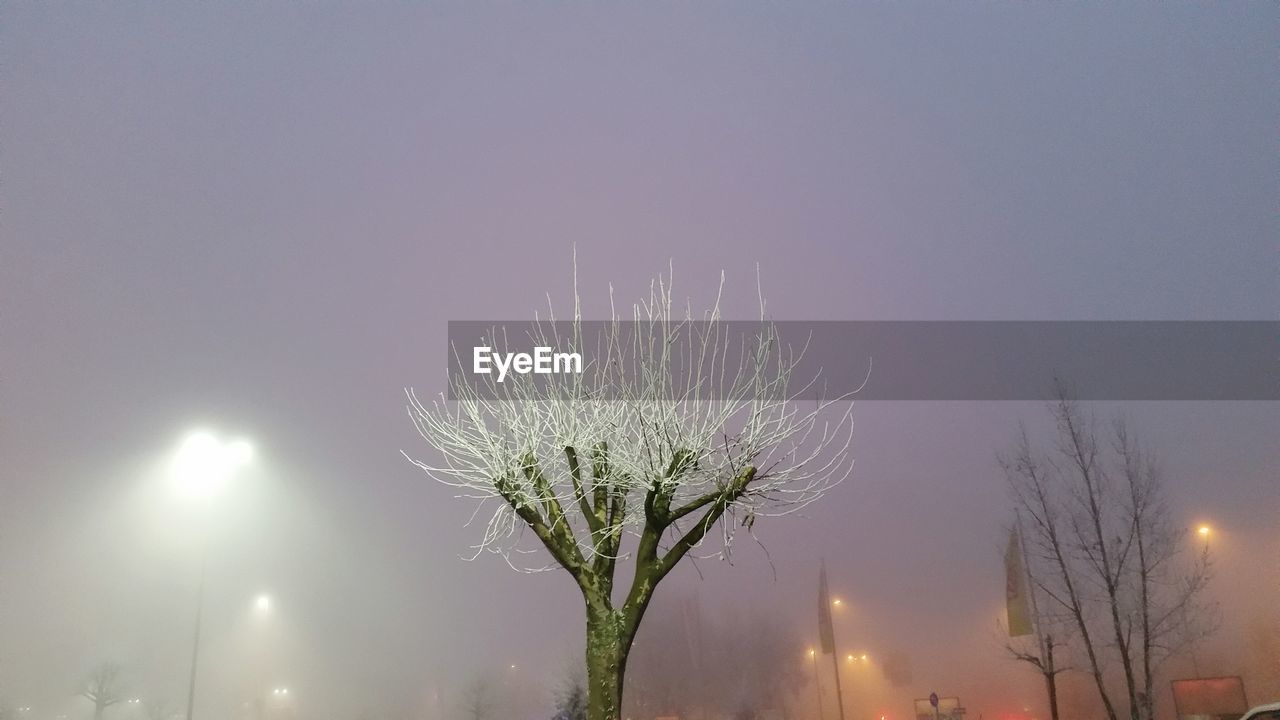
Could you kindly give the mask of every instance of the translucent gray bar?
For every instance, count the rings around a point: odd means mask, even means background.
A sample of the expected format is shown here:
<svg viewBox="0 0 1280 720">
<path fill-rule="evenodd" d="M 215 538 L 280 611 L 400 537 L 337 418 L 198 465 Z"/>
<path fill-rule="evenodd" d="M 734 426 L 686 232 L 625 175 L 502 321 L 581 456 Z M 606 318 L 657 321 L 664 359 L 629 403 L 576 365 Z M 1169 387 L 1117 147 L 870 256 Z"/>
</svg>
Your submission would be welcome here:
<svg viewBox="0 0 1280 720">
<path fill-rule="evenodd" d="M 792 376 L 792 392 L 817 376 L 822 395 L 831 398 L 858 390 L 856 400 L 926 400 L 1005 401 L 1049 399 L 1057 378 L 1067 383 L 1080 400 L 1153 401 L 1280 401 L 1280 321 L 779 321 L 771 323 L 781 345 L 802 353 Z M 454 400 L 455 382 L 467 383 L 487 394 L 501 397 L 503 388 L 479 383 L 473 369 L 473 347 L 489 345 L 512 351 L 532 351 L 536 337 L 573 338 L 575 332 L 571 322 L 495 321 L 449 321 L 448 331 L 449 395 Z M 766 328 L 760 322 L 728 321 L 711 326 L 692 322 L 682 328 L 681 342 L 715 333 L 732 349 L 748 345 Z M 592 352 L 610 332 L 635 333 L 633 323 L 582 322 L 579 331 L 580 347 L 558 339 L 555 351 L 580 351 L 592 373 Z M 552 386 L 562 382 L 562 378 L 541 376 L 527 380 Z"/>
</svg>

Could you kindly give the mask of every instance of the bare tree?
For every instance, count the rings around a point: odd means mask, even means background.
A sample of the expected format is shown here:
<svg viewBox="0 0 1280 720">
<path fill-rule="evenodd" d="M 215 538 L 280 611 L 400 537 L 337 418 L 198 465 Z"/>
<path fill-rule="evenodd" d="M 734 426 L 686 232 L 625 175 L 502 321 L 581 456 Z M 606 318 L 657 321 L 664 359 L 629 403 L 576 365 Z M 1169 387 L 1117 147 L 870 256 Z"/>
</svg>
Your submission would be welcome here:
<svg viewBox="0 0 1280 720">
<path fill-rule="evenodd" d="M 655 280 L 648 299 L 633 306 L 628 323 L 613 313 L 586 371 L 558 383 L 524 374 L 499 381 L 492 374 L 482 387 L 458 380 L 451 385 L 455 402 L 442 397 L 427 407 L 409 390 L 409 413 L 422 437 L 442 456 L 438 463 L 413 461 L 433 478 L 457 488 L 489 509 L 487 528 L 477 548 L 501 553 L 510 563 L 523 530 L 531 530 L 555 564 L 571 576 L 583 596 L 586 612 L 586 657 L 590 720 L 618 719 L 629 650 L 657 585 L 686 557 L 703 547 L 713 528 L 720 528 L 719 548 L 709 554 L 724 557 L 739 523 L 749 531 L 758 516 L 791 513 L 815 500 L 848 473 L 852 427 L 850 398 L 801 403 L 814 390 L 790 386 L 798 354 L 782 345 L 760 302 L 760 331 L 742 349 L 740 363 L 727 362 L 729 337 L 720 319 L 719 298 L 697 324 L 691 314 L 674 312 L 669 277 Z M 584 337 L 576 287 L 569 330 L 552 323 L 540 324 L 531 345 L 559 347 Z M 615 599 L 615 574 L 622 559 L 632 568 L 632 579 Z"/>
<path fill-rule="evenodd" d="M 626 713 L 631 716 L 688 716 L 705 704 L 709 696 L 720 691 L 704 674 L 709 661 L 708 648 L 712 629 L 705 623 L 700 605 L 694 595 L 687 595 L 676 599 L 668 598 L 657 603 L 646 615 L 648 619 L 634 644 L 628 663 L 628 691 L 625 705 Z"/>
<path fill-rule="evenodd" d="M 1119 457 L 1124 489 L 1122 504 L 1124 517 L 1132 529 L 1134 561 L 1127 581 L 1134 587 L 1137 618 L 1125 625 L 1126 633 L 1132 633 L 1132 623 L 1137 623 L 1136 658 L 1141 689 L 1137 699 L 1141 718 L 1154 718 L 1154 692 L 1155 676 L 1161 664 L 1176 651 L 1193 645 L 1216 630 L 1218 617 L 1215 605 L 1205 597 L 1211 574 L 1211 563 L 1207 544 L 1189 564 L 1180 562 L 1186 553 L 1187 529 L 1172 518 L 1164 493 L 1161 471 L 1153 457 L 1143 452 L 1123 421 L 1116 421 L 1114 428 L 1114 450 Z"/>
<path fill-rule="evenodd" d="M 737 707 L 722 708 L 722 712 L 731 711 L 738 715 L 765 716 L 766 712 L 781 713 L 789 703 L 794 702 L 809 679 L 804 643 L 800 634 L 780 623 L 776 613 L 757 612 L 752 614 L 722 616 L 714 625 L 713 646 L 715 650 L 712 666 L 719 672 L 722 685 L 733 690 L 729 695 Z"/>
<path fill-rule="evenodd" d="M 626 706 L 630 717 L 677 716 L 729 717 L 744 712 L 780 711 L 793 701 L 808 680 L 808 664 L 800 634 L 778 620 L 778 614 L 760 611 L 746 612 L 732 606 L 721 607 L 705 622 L 691 619 L 699 616 L 697 601 L 690 597 L 677 604 L 662 603 L 642 632 L 634 654 Z"/>
<path fill-rule="evenodd" d="M 1041 611 L 1047 614 L 1060 613 L 1068 619 L 1086 656 L 1090 673 L 1109 720 L 1117 720 L 1115 705 L 1106 686 L 1098 644 L 1088 619 L 1086 604 L 1075 564 L 1067 543 L 1061 485 L 1052 465 L 1034 449 L 1025 428 L 1021 427 L 1012 454 L 1000 458 L 1015 506 L 1020 516 L 1028 520 L 1025 537 L 1030 561 L 1029 576 L 1032 580 L 1031 592 L 1038 591 L 1050 600 L 1052 607 Z M 1047 665 L 1047 651 L 1040 656 L 1040 662 Z M 1042 564 L 1045 569 L 1037 572 L 1036 563 Z"/>
<path fill-rule="evenodd" d="M 556 711 L 553 720 L 587 720 L 587 690 L 584 676 L 579 667 L 575 667 L 566 672 L 556 693 Z"/>
<path fill-rule="evenodd" d="M 1114 647 L 1119 658 L 1127 692 L 1131 720 L 1138 720 L 1139 707 L 1132 648 L 1131 618 L 1125 616 L 1124 578 L 1136 538 L 1137 528 L 1125 521 L 1117 500 L 1115 484 L 1102 456 L 1093 418 L 1082 413 L 1077 405 L 1069 400 L 1065 387 L 1059 385 L 1059 401 L 1053 407 L 1058 430 L 1058 453 L 1066 468 L 1066 477 L 1070 478 L 1067 495 L 1071 503 L 1069 514 L 1074 549 L 1083 560 L 1083 576 L 1102 589 Z"/>
<path fill-rule="evenodd" d="M 1211 573 L 1207 550 L 1196 555 L 1186 541 L 1185 532 L 1169 511 L 1158 466 L 1150 455 L 1143 452 L 1123 421 L 1113 423 L 1110 444 L 1100 441 L 1096 421 L 1071 400 L 1067 388 L 1059 383 L 1052 409 L 1057 438 L 1050 452 L 1036 451 L 1023 428 L 1011 454 L 1001 459 L 1016 510 L 1028 521 L 1026 537 L 1033 589 L 1050 601 L 1040 621 L 1072 629 L 1070 638 L 1059 633 L 1060 645 L 1074 641 L 1082 652 L 1109 720 L 1117 720 L 1117 704 L 1107 684 L 1107 664 L 1118 663 L 1130 720 L 1153 717 L 1156 675 L 1163 660 L 1216 628 L 1216 607 L 1205 598 Z M 1045 646 L 1031 653 L 1010 648 L 1014 655 L 1046 672 L 1051 666 Z"/>
<path fill-rule="evenodd" d="M 464 689 L 461 699 L 461 709 L 463 717 L 467 720 L 490 720 L 494 715 L 497 704 L 492 681 L 487 675 L 476 676 Z"/>
<path fill-rule="evenodd" d="M 101 720 L 106 710 L 110 707 L 123 701 L 123 689 L 120 678 L 120 668 L 116 663 L 104 662 L 96 667 L 86 681 L 79 695 L 90 701 L 94 707 L 94 720 Z"/>
</svg>

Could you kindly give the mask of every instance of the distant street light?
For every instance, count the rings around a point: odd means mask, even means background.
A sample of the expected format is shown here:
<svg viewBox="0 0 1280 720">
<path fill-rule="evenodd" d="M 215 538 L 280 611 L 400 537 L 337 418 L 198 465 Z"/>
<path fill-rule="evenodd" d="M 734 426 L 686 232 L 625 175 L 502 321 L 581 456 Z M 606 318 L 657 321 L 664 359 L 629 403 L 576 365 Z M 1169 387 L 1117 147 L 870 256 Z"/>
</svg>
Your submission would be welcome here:
<svg viewBox="0 0 1280 720">
<path fill-rule="evenodd" d="M 1211 535 L 1213 534 L 1213 530 L 1211 526 L 1207 524 L 1200 524 L 1196 529 L 1197 534 L 1203 542 L 1203 552 L 1207 554 L 1209 551 Z"/>
<path fill-rule="evenodd" d="M 837 598 L 832 601 L 832 605 L 837 607 L 841 606 L 843 603 L 842 599 Z"/>
<path fill-rule="evenodd" d="M 205 429 L 188 433 L 172 457 L 170 470 L 173 481 L 189 497 L 207 503 L 231 478 L 240 469 L 252 461 L 254 454 L 253 445 L 243 438 L 225 441 Z M 208 538 L 206 537 L 202 553 L 193 642 L 186 720 L 192 720 L 197 674 L 208 549 Z"/>
<path fill-rule="evenodd" d="M 820 675 L 818 668 L 815 649 L 809 648 L 808 654 L 813 664 L 813 668 L 818 711 L 819 713 L 819 720 L 824 720 L 825 713 L 822 701 L 823 699 L 821 686 Z"/>
<path fill-rule="evenodd" d="M 261 615 L 270 612 L 272 603 L 270 595 L 262 594 L 255 599 L 254 607 Z"/>
</svg>

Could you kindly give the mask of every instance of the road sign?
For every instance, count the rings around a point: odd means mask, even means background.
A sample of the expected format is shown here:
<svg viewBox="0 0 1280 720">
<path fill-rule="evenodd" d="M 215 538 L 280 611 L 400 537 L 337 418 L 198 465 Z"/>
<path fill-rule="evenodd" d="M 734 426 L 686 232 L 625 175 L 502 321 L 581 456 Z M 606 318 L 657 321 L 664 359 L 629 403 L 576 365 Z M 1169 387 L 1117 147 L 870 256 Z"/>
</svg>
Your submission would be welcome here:
<svg viewBox="0 0 1280 720">
<path fill-rule="evenodd" d="M 966 710 L 960 704 L 959 698 L 954 696 L 939 696 L 932 692 L 930 697 L 913 699 L 915 720 L 964 720 Z"/>
</svg>

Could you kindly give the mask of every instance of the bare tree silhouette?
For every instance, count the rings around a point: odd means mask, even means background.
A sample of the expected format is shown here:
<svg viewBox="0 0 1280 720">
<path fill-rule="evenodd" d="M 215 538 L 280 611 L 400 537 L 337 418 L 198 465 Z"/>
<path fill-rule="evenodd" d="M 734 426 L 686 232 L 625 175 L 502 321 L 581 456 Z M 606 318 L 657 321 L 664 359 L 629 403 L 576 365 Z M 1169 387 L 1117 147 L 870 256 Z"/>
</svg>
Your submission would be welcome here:
<svg viewBox="0 0 1280 720">
<path fill-rule="evenodd" d="M 94 720 L 101 720 L 106 710 L 110 707 L 123 701 L 123 691 L 120 678 L 120 669 L 117 664 L 110 662 L 103 662 L 95 668 L 86 681 L 82 690 L 77 694 L 87 699 L 94 705 Z"/>
</svg>

